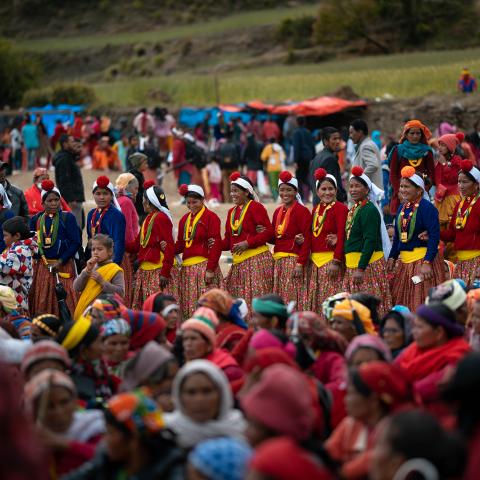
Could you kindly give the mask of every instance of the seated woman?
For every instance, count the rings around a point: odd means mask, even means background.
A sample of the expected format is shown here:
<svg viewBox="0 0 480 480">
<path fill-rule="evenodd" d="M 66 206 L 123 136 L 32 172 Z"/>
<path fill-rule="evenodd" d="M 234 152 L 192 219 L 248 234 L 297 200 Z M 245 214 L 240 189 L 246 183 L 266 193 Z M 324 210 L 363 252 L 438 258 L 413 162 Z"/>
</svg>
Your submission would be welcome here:
<svg viewBox="0 0 480 480">
<path fill-rule="evenodd" d="M 188 450 L 195 446 L 202 441 L 211 438 L 224 436 L 242 439 L 245 426 L 243 415 L 240 411 L 233 408 L 233 399 L 227 378 L 219 368 L 207 360 L 193 360 L 182 367 L 174 379 L 173 388 L 173 395 L 175 407 L 175 412 L 165 415 L 165 424 L 177 434 L 177 444 L 184 449 Z"/>
<path fill-rule="evenodd" d="M 97 444 L 105 432 L 105 423 L 101 410 L 77 410 L 77 398 L 75 386 L 69 376 L 59 370 L 45 369 L 33 376 L 26 384 L 24 388 L 26 405 L 33 415 L 36 424 L 39 437 L 49 454 L 50 472 L 54 472 L 59 477 L 74 470 L 93 457 Z"/>
<path fill-rule="evenodd" d="M 150 341 L 154 341 L 160 344 L 165 344 L 165 336 L 166 324 L 164 319 L 159 315 L 155 313 L 125 309 L 122 314 L 122 316 L 129 324 L 131 329 L 130 348 L 131 351 L 135 352 L 141 349 Z"/>
<path fill-rule="evenodd" d="M 154 341 L 150 341 L 134 356 L 127 361 L 123 370 L 123 380 L 120 386 L 120 391 L 124 392 L 136 390 L 141 387 L 155 400 L 163 412 L 172 412 L 174 408 L 172 397 L 172 386 L 173 380 L 178 371 L 178 363 L 172 353 Z"/>
<path fill-rule="evenodd" d="M 312 404 L 312 397 L 309 393 L 309 384 L 301 372 L 283 364 L 275 364 L 264 370 L 259 381 L 245 394 L 241 398 L 241 404 L 247 419 L 246 435 L 250 445 L 256 449 L 250 465 L 250 472 L 260 473 L 268 478 L 335 478 L 333 474 L 333 465 L 323 448 L 312 437 L 315 424 L 315 414 Z M 284 470 L 284 477 L 277 476 L 279 462 Z M 288 450 L 288 460 L 287 464 L 281 460 Z M 276 455 L 275 451 L 281 451 L 282 455 Z M 297 392 L 304 392 L 300 396 Z"/>
<path fill-rule="evenodd" d="M 131 333 L 130 325 L 122 318 L 110 319 L 102 325 L 101 332 L 103 347 L 103 357 L 107 365 L 109 373 L 119 376 L 124 364 L 128 358 L 129 350 L 129 345 Z"/>
<path fill-rule="evenodd" d="M 353 367 L 357 368 L 361 365 L 374 361 L 384 361 L 389 363 L 392 362 L 392 356 L 388 345 L 379 336 L 367 334 L 361 334 L 363 335 L 356 336 L 350 343 L 345 353 L 345 359 L 347 362 L 349 367 Z"/>
<path fill-rule="evenodd" d="M 165 427 L 164 417 L 154 401 L 141 391 L 136 391 L 119 394 L 110 400 L 105 411 L 105 417 L 107 428 L 104 445 L 98 449 L 94 458 L 68 477 L 67 480 L 87 480 L 95 478 L 112 478 L 118 479 L 126 478 L 176 480 L 184 478 L 184 455 L 177 447 L 173 436 Z M 107 477 L 104 472 L 109 472 Z"/>
<path fill-rule="evenodd" d="M 413 315 L 407 307 L 400 305 L 395 305 L 382 319 L 380 323 L 380 334 L 390 348 L 394 360 L 412 341 Z"/>
<path fill-rule="evenodd" d="M 332 312 L 332 328 L 344 337 L 349 344 L 357 335 L 367 333 L 375 335 L 375 329 L 371 317 L 370 310 L 365 306 L 359 302 L 350 298 L 345 299 L 336 303 Z"/>
<path fill-rule="evenodd" d="M 434 413 L 442 413 L 443 409 L 439 403 L 439 385 L 448 370 L 455 365 L 470 351 L 470 347 L 463 337 L 464 333 L 464 327 L 456 322 L 454 314 L 449 308 L 440 303 L 431 303 L 420 306 L 417 310 L 414 322 L 413 333 L 414 342 L 403 350 L 401 354 L 396 358 L 395 362 L 404 372 L 408 380 L 412 383 L 414 392 L 426 407 Z"/>
<path fill-rule="evenodd" d="M 188 363 L 193 360 L 202 359 L 208 360 L 223 370 L 229 381 L 234 392 L 242 385 L 244 373 L 236 361 L 227 351 L 216 348 L 216 335 L 215 331 L 218 324 L 218 319 L 214 311 L 205 307 L 200 307 L 195 313 L 193 317 L 183 323 L 181 328 L 182 334 L 182 341 L 185 359 Z"/>
<path fill-rule="evenodd" d="M 50 339 L 55 340 L 58 334 L 59 330 L 63 324 L 63 321 L 56 316 L 52 314 L 44 314 L 33 318 L 30 331 L 30 334 L 32 342 L 36 342 L 43 339 Z"/>
<path fill-rule="evenodd" d="M 55 342 L 50 340 L 41 340 L 34 344 L 27 351 L 22 360 L 21 366 L 21 370 L 26 381 L 28 381 L 36 374 L 46 369 L 53 369 L 65 372 L 71 368 L 71 362 L 68 353 L 62 346 Z"/>
<path fill-rule="evenodd" d="M 157 313 L 166 321 L 166 327 L 165 336 L 167 341 L 172 345 L 175 343 L 177 332 L 180 326 L 181 313 L 180 308 L 175 297 L 174 296 L 158 292 L 149 296 L 145 301 L 143 305 L 143 311 Z"/>
<path fill-rule="evenodd" d="M 374 361 L 362 365 L 357 369 L 353 369 L 350 373 L 345 401 L 348 415 L 337 427 L 324 445 L 333 459 L 342 465 L 340 472 L 342 478 L 349 479 L 363 478 L 367 477 L 374 439 L 383 419 L 388 415 L 411 401 L 410 387 L 408 382 L 398 367 L 382 361 Z"/>
<path fill-rule="evenodd" d="M 106 365 L 102 358 L 102 348 L 100 332 L 98 328 L 92 325 L 91 321 L 84 317 L 80 317 L 79 319 L 63 326 L 58 337 L 58 341 L 68 352 L 72 360 L 71 377 L 76 386 L 79 400 L 88 407 L 92 408 L 98 405 L 102 405 L 105 400 L 109 399 L 116 390 L 119 381 L 110 375 Z"/>
</svg>

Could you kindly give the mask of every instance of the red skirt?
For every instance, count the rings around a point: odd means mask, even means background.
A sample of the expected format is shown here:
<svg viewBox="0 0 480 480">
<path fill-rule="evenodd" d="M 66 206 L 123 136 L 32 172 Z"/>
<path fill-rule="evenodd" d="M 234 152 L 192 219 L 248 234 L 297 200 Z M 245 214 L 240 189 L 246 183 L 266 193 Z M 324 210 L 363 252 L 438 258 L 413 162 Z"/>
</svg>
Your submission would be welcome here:
<svg viewBox="0 0 480 480">
<path fill-rule="evenodd" d="M 444 264 L 442 255 L 439 252 L 432 264 L 433 276 L 431 280 L 425 281 L 415 284 L 411 280 L 413 276 L 420 275 L 420 271 L 422 264 L 422 260 L 409 263 L 403 263 L 400 259 L 396 263 L 395 273 L 392 283 L 392 299 L 394 305 L 405 305 L 414 313 L 418 307 L 425 302 L 429 289 L 443 282 L 445 278 Z"/>
<path fill-rule="evenodd" d="M 131 308 L 132 303 L 133 287 L 133 281 L 134 277 L 132 257 L 129 253 L 125 252 L 121 266 L 124 272 L 125 288 L 124 302 L 127 308 Z"/>
<path fill-rule="evenodd" d="M 455 268 L 455 278 L 459 278 L 463 280 L 467 285 L 467 286 L 471 287 L 476 278 L 476 271 L 480 266 L 480 256 L 470 260 L 460 261 L 457 262 Z"/>
<path fill-rule="evenodd" d="M 225 285 L 230 294 L 235 298 L 243 298 L 246 302 L 251 313 L 251 303 L 254 297 L 257 297 L 272 293 L 273 289 L 273 283 L 274 261 L 270 252 L 265 252 L 248 259 L 240 263 L 232 265 L 225 280 Z"/>
<path fill-rule="evenodd" d="M 340 291 L 345 291 L 351 293 L 367 293 L 376 296 L 382 300 L 379 310 L 379 316 L 385 315 L 391 308 L 392 304 L 389 283 L 386 274 L 386 263 L 383 257 L 382 258 L 367 266 L 364 272 L 364 279 L 362 285 L 356 285 L 353 281 L 353 274 L 355 269 L 346 268 L 343 287 Z"/>
<path fill-rule="evenodd" d="M 41 314 L 50 313 L 58 316 L 59 312 L 57 300 L 55 292 L 56 279 L 56 275 L 49 272 L 43 261 L 39 260 L 35 262 L 34 268 L 33 281 L 29 293 L 29 306 L 30 316 L 33 317 Z M 66 290 L 67 294 L 66 304 L 72 315 L 74 311 L 78 296 L 73 287 L 73 282 L 76 275 L 74 260 L 71 259 L 61 266 L 60 271 L 62 273 L 70 274 L 70 278 L 59 278 L 60 282 Z"/>
<path fill-rule="evenodd" d="M 303 269 L 303 274 L 301 278 L 294 278 L 294 273 L 297 262 L 297 257 L 285 257 L 274 261 L 274 281 L 273 292 L 283 298 L 284 302 L 288 304 L 291 301 L 296 302 L 296 310 L 301 311 L 307 310 L 308 300 L 308 293 L 306 288 L 308 281 L 308 269 L 306 264 Z"/>
<path fill-rule="evenodd" d="M 324 301 L 328 298 L 341 292 L 344 279 L 344 269 L 342 268 L 337 278 L 335 279 L 330 278 L 328 274 L 328 267 L 330 262 L 318 268 L 312 261 L 309 268 L 309 280 L 307 289 L 308 295 L 308 303 L 305 310 L 312 311 L 323 317 L 323 311 L 322 306 Z"/>
<path fill-rule="evenodd" d="M 207 264 L 206 260 L 204 262 L 189 266 L 180 268 L 179 279 L 179 300 L 183 319 L 189 319 L 197 308 L 197 304 L 199 297 L 212 288 L 223 288 L 223 278 L 219 267 L 215 270 L 215 275 L 212 281 L 209 285 L 205 285 L 205 275 Z"/>
<path fill-rule="evenodd" d="M 162 292 L 160 293 L 171 295 L 178 299 L 178 277 L 179 275 L 177 267 L 173 266 L 170 272 L 170 278 L 166 287 L 162 290 L 160 287 L 161 267 L 153 270 L 137 270 L 134 277 L 133 295 L 132 308 L 134 310 L 142 310 L 144 301 L 152 294 Z"/>
</svg>

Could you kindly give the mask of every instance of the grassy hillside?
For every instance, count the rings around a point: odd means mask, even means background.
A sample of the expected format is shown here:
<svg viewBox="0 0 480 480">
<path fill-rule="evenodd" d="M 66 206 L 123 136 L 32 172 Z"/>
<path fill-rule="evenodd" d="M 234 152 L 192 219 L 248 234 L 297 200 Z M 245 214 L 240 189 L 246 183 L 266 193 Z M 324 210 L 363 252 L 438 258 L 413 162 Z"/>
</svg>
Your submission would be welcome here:
<svg viewBox="0 0 480 480">
<path fill-rule="evenodd" d="M 469 66 L 473 72 L 480 72 L 480 49 L 467 49 L 436 52 L 422 52 L 331 61 L 318 64 L 274 66 L 234 72 L 217 76 L 219 85 L 220 101 L 224 103 L 245 101 L 257 98 L 275 101 L 306 98 L 323 94 L 334 90 L 343 85 L 350 85 L 360 96 L 373 97 L 389 94 L 398 97 L 414 97 L 433 92 L 449 94 L 454 93 L 460 70 L 465 66 Z M 206 105 L 215 103 L 214 77 L 203 75 L 176 75 L 93 84 L 99 97 L 103 102 L 116 105 L 129 106 L 158 103 L 158 95 L 169 98 L 172 105 Z"/>
</svg>

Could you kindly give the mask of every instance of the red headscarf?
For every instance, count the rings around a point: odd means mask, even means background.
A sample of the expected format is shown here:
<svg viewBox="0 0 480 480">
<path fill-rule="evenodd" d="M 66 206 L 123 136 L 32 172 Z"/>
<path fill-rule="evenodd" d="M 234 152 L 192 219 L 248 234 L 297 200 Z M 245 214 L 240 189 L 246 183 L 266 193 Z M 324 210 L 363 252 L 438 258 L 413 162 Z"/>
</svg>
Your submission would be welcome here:
<svg viewBox="0 0 480 480">
<path fill-rule="evenodd" d="M 130 310 L 126 309 L 122 314 L 123 318 L 129 322 L 132 331 L 132 335 L 130 341 L 130 348 L 133 350 L 137 350 L 141 348 L 149 342 L 156 339 L 166 328 L 166 322 L 161 316 L 155 313 Z"/>
</svg>

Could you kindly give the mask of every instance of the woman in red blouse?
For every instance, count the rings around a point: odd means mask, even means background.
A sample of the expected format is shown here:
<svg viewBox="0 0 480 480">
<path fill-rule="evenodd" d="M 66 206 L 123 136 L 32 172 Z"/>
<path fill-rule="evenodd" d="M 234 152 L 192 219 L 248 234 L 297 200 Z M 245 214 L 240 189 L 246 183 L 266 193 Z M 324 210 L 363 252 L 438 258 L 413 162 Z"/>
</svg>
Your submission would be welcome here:
<svg viewBox="0 0 480 480">
<path fill-rule="evenodd" d="M 205 195 L 201 186 L 181 184 L 178 192 L 185 197 L 187 207 L 190 211 L 180 219 L 178 229 L 178 237 L 175 247 L 175 254 L 182 254 L 182 264 L 180 269 L 179 282 L 180 287 L 179 291 L 181 310 L 184 319 L 191 318 L 197 307 L 197 301 L 205 292 L 212 288 L 222 288 L 223 279 L 218 263 L 222 252 L 221 221 L 215 213 L 206 208 L 204 203 Z"/>
<path fill-rule="evenodd" d="M 173 228 L 172 217 L 167 205 L 165 195 L 162 189 L 155 185 L 152 180 L 144 184 L 143 206 L 147 215 L 134 242 L 128 245 L 128 251 L 139 253 L 137 259 L 139 266 L 134 281 L 132 309 L 141 310 L 144 301 L 152 294 L 160 291 L 167 294 L 177 295 L 176 287 L 178 283 L 178 271 L 174 265 L 175 243 L 173 237 Z M 166 242 L 165 248 L 162 250 L 162 242 Z"/>
<path fill-rule="evenodd" d="M 308 310 L 318 313 L 322 311 L 322 303 L 325 299 L 338 293 L 343 280 L 344 266 L 344 251 L 345 225 L 348 213 L 348 206 L 336 200 L 337 190 L 337 182 L 334 176 L 329 174 L 322 168 L 315 170 L 316 188 L 320 203 L 314 208 L 311 229 L 311 259 L 310 276 L 308 288 L 309 303 Z"/>
<path fill-rule="evenodd" d="M 273 242 L 275 246 L 273 257 L 275 261 L 274 274 L 274 283 L 273 292 L 281 297 L 286 302 L 295 301 L 297 310 L 302 311 L 308 308 L 307 275 L 307 265 L 310 248 L 310 238 L 311 214 L 301 201 L 298 192 L 298 181 L 290 172 L 284 171 L 280 173 L 278 184 L 279 194 L 282 204 L 273 213 L 274 238 Z M 300 246 L 295 240 L 296 235 L 302 235 L 304 240 Z"/>
<path fill-rule="evenodd" d="M 258 198 L 249 179 L 235 172 L 230 176 L 231 188 L 231 195 L 234 207 L 228 211 L 225 232 L 225 237 L 222 242 L 222 249 L 231 251 L 233 255 L 233 264 L 225 280 L 227 289 L 233 297 L 240 297 L 244 298 L 250 310 L 253 297 L 261 296 L 271 293 L 273 289 L 273 283 L 274 261 L 266 243 L 271 241 L 273 237 L 273 228 L 265 208 L 262 204 L 258 202 Z M 257 226 L 265 227 L 261 232 L 257 232 Z"/>
<path fill-rule="evenodd" d="M 456 134 L 448 134 L 441 136 L 438 140 L 438 150 L 440 155 L 439 160 L 435 167 L 435 183 L 436 187 L 435 198 L 435 205 L 439 212 L 440 228 L 443 230 L 447 229 L 454 209 L 460 198 L 458 188 L 458 176 L 460 169 L 461 157 L 455 154 L 456 147 L 460 145 L 464 138 L 464 134 L 460 132 Z"/>
<path fill-rule="evenodd" d="M 480 177 L 480 171 L 474 166 L 470 160 L 462 160 L 460 172 L 458 176 L 458 185 L 461 198 L 454 209 L 448 230 L 441 232 L 441 239 L 447 242 L 454 242 L 454 246 L 458 260 L 455 269 L 455 277 L 463 279 L 468 286 L 471 286 L 476 278 L 480 278 L 480 195 L 479 191 Z"/>
</svg>

